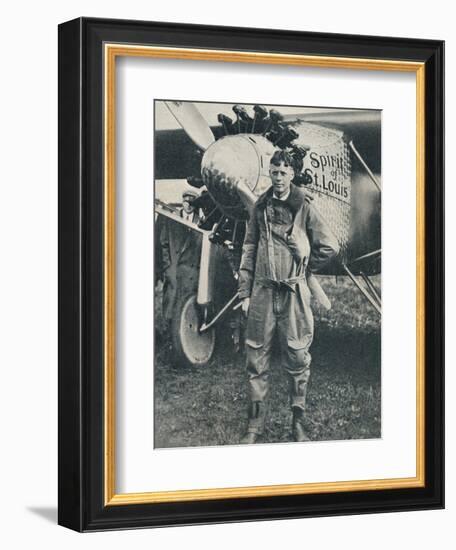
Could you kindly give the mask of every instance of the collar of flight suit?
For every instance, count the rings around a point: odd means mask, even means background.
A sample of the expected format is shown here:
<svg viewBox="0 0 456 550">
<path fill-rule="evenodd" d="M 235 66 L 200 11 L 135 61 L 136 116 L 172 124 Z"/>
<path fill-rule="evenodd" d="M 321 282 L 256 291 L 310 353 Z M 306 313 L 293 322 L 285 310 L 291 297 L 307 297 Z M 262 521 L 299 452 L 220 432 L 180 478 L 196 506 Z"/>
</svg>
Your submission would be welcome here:
<svg viewBox="0 0 456 550">
<path fill-rule="evenodd" d="M 292 211 L 294 216 L 299 210 L 306 201 L 306 196 L 295 184 L 291 184 L 290 188 L 290 192 L 287 198 L 282 202 L 288 205 Z M 256 204 L 258 208 L 264 208 L 268 200 L 273 197 L 273 190 L 272 185 L 268 190 L 259 197 Z"/>
</svg>

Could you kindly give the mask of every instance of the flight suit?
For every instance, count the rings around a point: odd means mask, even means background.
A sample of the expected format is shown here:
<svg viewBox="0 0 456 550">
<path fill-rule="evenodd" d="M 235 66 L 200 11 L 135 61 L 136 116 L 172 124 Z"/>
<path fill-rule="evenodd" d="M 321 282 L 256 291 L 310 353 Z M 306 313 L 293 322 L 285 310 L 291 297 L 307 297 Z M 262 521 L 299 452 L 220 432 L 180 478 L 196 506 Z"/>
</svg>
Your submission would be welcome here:
<svg viewBox="0 0 456 550">
<path fill-rule="evenodd" d="M 246 334 L 246 359 L 250 390 L 250 407 L 248 431 L 258 434 L 263 433 L 265 417 L 265 401 L 269 386 L 269 373 L 273 344 L 277 341 L 280 348 L 281 362 L 289 378 L 291 407 L 303 410 L 305 406 L 306 394 L 310 371 L 311 357 L 309 351 L 313 337 L 313 317 L 310 305 L 310 294 L 306 278 L 307 271 L 316 272 L 326 264 L 339 250 L 336 238 L 303 192 L 291 184 L 289 197 L 283 201 L 273 197 L 272 187 L 258 199 L 248 225 L 241 258 L 239 291 L 241 299 L 250 297 Z"/>
</svg>

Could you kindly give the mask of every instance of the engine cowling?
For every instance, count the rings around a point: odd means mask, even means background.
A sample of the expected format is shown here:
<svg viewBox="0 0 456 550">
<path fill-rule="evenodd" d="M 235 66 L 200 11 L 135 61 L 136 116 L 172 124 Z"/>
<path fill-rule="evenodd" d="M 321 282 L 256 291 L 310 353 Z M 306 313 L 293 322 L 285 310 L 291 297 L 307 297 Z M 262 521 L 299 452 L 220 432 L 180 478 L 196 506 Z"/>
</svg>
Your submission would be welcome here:
<svg viewBox="0 0 456 550">
<path fill-rule="evenodd" d="M 269 170 L 270 159 L 275 151 L 273 144 L 265 137 L 253 134 L 240 134 L 238 135 L 226 136 L 216 141 L 205 151 L 202 161 L 201 172 L 202 178 L 207 189 L 215 203 L 224 214 L 238 220 L 247 220 L 249 216 L 248 212 L 249 194 L 253 201 L 271 185 Z"/>
</svg>

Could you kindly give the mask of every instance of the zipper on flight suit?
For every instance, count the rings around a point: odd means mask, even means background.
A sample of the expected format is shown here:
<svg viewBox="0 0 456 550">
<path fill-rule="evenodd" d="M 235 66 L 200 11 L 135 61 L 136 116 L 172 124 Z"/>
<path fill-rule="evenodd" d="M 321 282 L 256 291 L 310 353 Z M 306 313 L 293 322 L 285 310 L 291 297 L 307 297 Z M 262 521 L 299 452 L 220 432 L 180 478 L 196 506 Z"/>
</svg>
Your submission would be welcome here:
<svg viewBox="0 0 456 550">
<path fill-rule="evenodd" d="M 276 281 L 277 279 L 273 263 L 271 262 L 271 258 L 274 258 L 274 249 L 271 229 L 267 215 L 267 204 L 263 212 L 264 214 L 264 219 L 266 230 L 268 256 L 269 277 L 272 281 Z"/>
<path fill-rule="evenodd" d="M 266 230 L 268 258 L 269 275 L 271 280 L 275 283 L 277 280 L 274 264 L 271 260 L 271 258 L 274 258 L 274 246 L 272 237 L 272 233 L 267 214 L 268 205 L 267 204 L 263 212 L 264 212 L 264 219 Z M 273 311 L 276 315 L 281 313 L 283 308 L 283 301 L 281 298 L 281 293 L 283 290 L 279 285 L 273 284 L 272 293 Z"/>
</svg>

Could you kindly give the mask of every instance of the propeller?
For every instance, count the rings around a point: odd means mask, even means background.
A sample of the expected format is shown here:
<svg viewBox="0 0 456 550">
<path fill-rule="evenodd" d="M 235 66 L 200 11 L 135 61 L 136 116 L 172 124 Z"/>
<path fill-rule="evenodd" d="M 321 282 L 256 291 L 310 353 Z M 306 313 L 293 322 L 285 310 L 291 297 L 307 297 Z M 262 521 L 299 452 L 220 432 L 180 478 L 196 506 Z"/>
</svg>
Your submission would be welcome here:
<svg viewBox="0 0 456 550">
<path fill-rule="evenodd" d="M 215 140 L 214 134 L 213 133 L 206 121 L 193 103 L 177 101 L 165 101 L 165 104 L 189 137 L 201 150 L 205 151 Z"/>
</svg>

